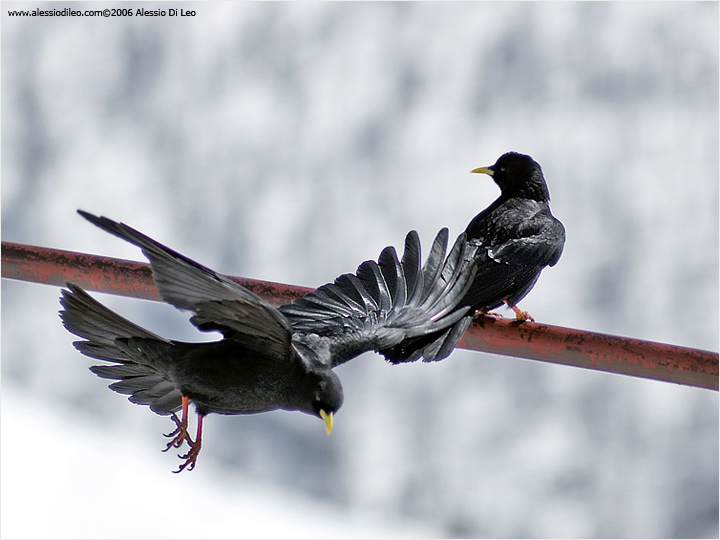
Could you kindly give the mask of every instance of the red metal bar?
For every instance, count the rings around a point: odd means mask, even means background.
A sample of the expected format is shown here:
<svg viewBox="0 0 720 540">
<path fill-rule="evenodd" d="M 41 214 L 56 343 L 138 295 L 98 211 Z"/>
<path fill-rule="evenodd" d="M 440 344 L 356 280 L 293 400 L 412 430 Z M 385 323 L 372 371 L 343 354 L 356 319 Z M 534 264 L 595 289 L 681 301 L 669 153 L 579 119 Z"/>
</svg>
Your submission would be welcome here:
<svg viewBox="0 0 720 540">
<path fill-rule="evenodd" d="M 657 380 L 697 387 L 718 390 L 718 353 L 659 343 L 528 322 L 518 323 L 512 319 L 503 319 L 487 316 L 472 324 L 458 346 L 468 349 Z M 70 281 L 88 290 L 159 301 L 149 264 L 66 251 L 2 242 L 2 277 L 12 279 L 61 286 Z M 275 306 L 286 303 L 313 290 L 308 288 L 236 277 L 231 278 Z"/>
<path fill-rule="evenodd" d="M 718 390 L 718 353 L 666 344 L 529 322 L 518 323 L 513 319 L 499 319 L 486 316 L 473 324 L 460 341 L 459 347 L 493 353 L 543 361 L 601 371 L 669 382 L 709 389 Z"/>
<path fill-rule="evenodd" d="M 14 243 L 2 241 L 2 277 L 6 278 L 64 287 L 67 282 L 71 282 L 87 290 L 157 301 L 162 301 L 156 289 L 149 264 L 126 260 Z M 274 305 L 281 305 L 306 294 L 314 289 L 229 276 L 233 280 Z"/>
</svg>

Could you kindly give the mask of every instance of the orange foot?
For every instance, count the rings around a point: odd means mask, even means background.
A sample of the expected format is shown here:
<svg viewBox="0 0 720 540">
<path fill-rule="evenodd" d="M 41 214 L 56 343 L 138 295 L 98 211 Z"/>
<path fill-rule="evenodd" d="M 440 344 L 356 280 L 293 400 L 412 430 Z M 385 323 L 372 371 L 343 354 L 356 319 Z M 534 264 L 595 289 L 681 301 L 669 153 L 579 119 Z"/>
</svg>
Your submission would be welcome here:
<svg viewBox="0 0 720 540">
<path fill-rule="evenodd" d="M 513 310 L 516 316 L 516 321 L 521 322 L 530 321 L 535 322 L 535 319 L 526 311 L 521 310 L 516 306 L 511 306 L 505 302 L 512 310 Z"/>
<path fill-rule="evenodd" d="M 186 469 L 190 471 L 194 469 L 201 447 L 201 437 L 202 431 L 203 415 L 199 414 L 198 417 L 198 429 L 195 442 L 191 441 L 189 435 L 186 439 L 190 447 L 190 449 L 187 454 L 177 456 L 181 459 L 185 459 L 184 463 L 180 465 L 178 470 L 172 472 L 178 473 Z"/>
<path fill-rule="evenodd" d="M 181 421 L 174 412 L 172 418 L 176 425 L 176 429 L 168 434 L 164 434 L 165 437 L 174 437 L 172 441 L 169 442 L 163 452 L 167 451 L 173 447 L 179 448 L 186 440 L 191 448 L 194 444 L 187 431 L 188 425 L 188 418 L 189 398 L 186 396 L 182 396 L 182 408 L 183 412 Z"/>
</svg>

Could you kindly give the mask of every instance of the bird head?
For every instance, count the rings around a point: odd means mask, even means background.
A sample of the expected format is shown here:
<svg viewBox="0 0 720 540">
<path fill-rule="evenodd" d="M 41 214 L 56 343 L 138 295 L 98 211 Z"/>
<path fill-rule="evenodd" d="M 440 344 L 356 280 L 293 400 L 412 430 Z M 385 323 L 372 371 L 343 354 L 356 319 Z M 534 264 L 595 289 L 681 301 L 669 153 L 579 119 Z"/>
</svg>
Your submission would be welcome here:
<svg viewBox="0 0 720 540">
<path fill-rule="evenodd" d="M 296 365 L 299 371 L 299 376 L 294 387 L 296 396 L 294 409 L 321 418 L 324 422 L 329 436 L 333 426 L 333 417 L 342 405 L 344 397 L 341 381 L 331 367 L 330 352 L 328 343 L 316 334 L 305 334 L 297 332 L 292 335 L 293 348 L 297 356 Z"/>
<path fill-rule="evenodd" d="M 324 421 L 328 435 L 330 435 L 333 425 L 333 419 L 334 415 L 342 405 L 344 399 L 342 386 L 339 378 L 331 369 L 327 369 L 320 378 L 316 386 L 312 402 L 312 407 L 313 413 Z"/>
<path fill-rule="evenodd" d="M 503 198 L 523 197 L 545 202 L 550 200 L 549 192 L 540 165 L 529 156 L 515 152 L 509 152 L 502 155 L 495 164 L 488 167 L 481 167 L 470 171 L 474 173 L 482 173 L 490 175 L 501 190 Z"/>
</svg>

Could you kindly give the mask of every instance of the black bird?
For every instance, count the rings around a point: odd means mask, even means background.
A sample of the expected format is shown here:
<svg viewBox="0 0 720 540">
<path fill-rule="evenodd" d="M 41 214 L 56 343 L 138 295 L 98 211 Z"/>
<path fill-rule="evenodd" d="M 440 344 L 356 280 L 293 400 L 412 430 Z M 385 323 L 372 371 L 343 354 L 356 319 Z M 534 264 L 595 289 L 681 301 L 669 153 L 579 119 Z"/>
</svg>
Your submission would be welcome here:
<svg viewBox="0 0 720 540">
<path fill-rule="evenodd" d="M 439 334 L 430 334 L 413 339 L 407 339 L 382 353 L 391 363 L 412 362 L 422 357 L 424 361 L 438 361 L 449 355 L 468 327 L 476 313 L 484 314 L 504 304 L 514 310 L 517 321 L 534 320 L 530 314 L 517 308 L 517 304 L 534 286 L 543 268 L 558 263 L 565 240 L 565 229 L 561 222 L 552 215 L 549 206 L 550 197 L 540 165 L 529 156 L 510 151 L 501 156 L 494 165 L 475 169 L 470 172 L 490 174 L 502 191 L 500 197 L 474 218 L 456 241 L 466 240 L 462 272 L 473 276 L 471 285 L 465 297 L 455 306 L 458 312 L 463 305 L 468 306 L 467 314 L 443 333 L 445 337 L 441 351 L 433 355 L 425 352 L 440 340 Z"/>
<path fill-rule="evenodd" d="M 514 311 L 518 320 L 534 320 L 528 313 L 517 308 L 518 302 L 526 296 L 536 283 L 544 267 L 556 265 L 561 255 L 565 240 L 565 228 L 552 214 L 549 206 L 550 196 L 540 165 L 529 156 L 514 152 L 510 152 L 501 156 L 494 165 L 475 169 L 471 172 L 489 174 L 501 190 L 500 197 L 472 220 L 464 232 L 467 241 L 475 250 L 475 276 L 464 301 L 477 311 L 485 313 L 500 306 L 504 303 Z"/>
<path fill-rule="evenodd" d="M 98 377 L 117 380 L 109 388 L 129 396 L 130 402 L 147 405 L 157 414 L 172 415 L 176 428 L 165 450 L 187 442 L 190 448 L 177 472 L 194 468 L 201 446 L 202 422 L 207 413 L 250 414 L 280 409 L 295 410 L 323 418 L 329 435 L 334 416 L 343 403 L 342 385 L 332 368 L 368 350 L 384 351 L 404 341 L 427 335 L 434 336 L 419 352 L 431 359 L 438 354 L 450 354 L 445 343 L 454 339 L 451 329 L 467 314 L 467 307 L 457 305 L 469 289 L 471 273 L 464 271 L 468 266 L 467 245 L 462 234 L 445 258 L 449 232 L 443 228 L 436 237 L 424 267 L 421 263 L 419 237 L 414 230 L 407 235 L 402 262 L 392 247 L 385 248 L 377 261 L 363 262 L 355 274 L 347 274 L 278 310 L 233 281 L 168 248 L 127 225 L 78 210 L 83 217 L 99 227 L 141 248 L 151 263 L 154 280 L 162 298 L 174 307 L 193 312 L 190 322 L 202 331 L 219 331 L 224 339 L 205 343 L 184 343 L 157 336 L 112 312 L 75 285 L 69 283 L 61 298 L 63 324 L 70 332 L 84 339 L 73 344 L 84 355 L 111 363 L 90 368 Z M 194 403 L 199 419 L 195 441 L 188 434 L 189 403 Z M 182 408 L 182 420 L 174 414 Z"/>
</svg>

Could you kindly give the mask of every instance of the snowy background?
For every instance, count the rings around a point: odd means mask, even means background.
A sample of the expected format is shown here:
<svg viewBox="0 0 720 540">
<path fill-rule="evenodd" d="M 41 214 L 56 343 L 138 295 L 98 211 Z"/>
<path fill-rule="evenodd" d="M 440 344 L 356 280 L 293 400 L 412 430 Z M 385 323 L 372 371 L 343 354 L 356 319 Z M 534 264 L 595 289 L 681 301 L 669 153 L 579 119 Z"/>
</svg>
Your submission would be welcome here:
<svg viewBox="0 0 720 540">
<path fill-rule="evenodd" d="M 718 4 L 714 2 L 570 3 L 269 3 L 47 4 L 2 2 L 2 240 L 143 260 L 139 250 L 91 226 L 75 213 L 77 207 L 122 220 L 220 272 L 315 287 L 377 255 L 385 245 L 401 246 L 407 230 L 417 229 L 425 247 L 443 225 L 455 235 L 499 193 L 488 177 L 468 173 L 511 149 L 530 154 L 544 167 L 555 215 L 567 226 L 567 245 L 558 267 L 547 270 L 521 306 L 541 322 L 707 349 L 718 348 Z M 389 366 L 378 355 L 366 355 L 337 369 L 347 396 L 330 438 L 317 418 L 290 412 L 207 418 L 203 450 L 195 471 L 175 476 L 176 456 L 160 452 L 172 422 L 127 402 L 86 369 L 92 362 L 75 351 L 57 316 L 59 288 L 2 280 L 2 536 L 7 537 L 429 537 L 718 537 L 718 393 L 463 350 L 436 365 Z M 95 295 L 122 314 L 174 339 L 198 339 L 185 314 L 160 304 Z M 127 7 L 194 9 L 196 17 L 9 18 L 8 9 L 44 9 Z"/>
</svg>

